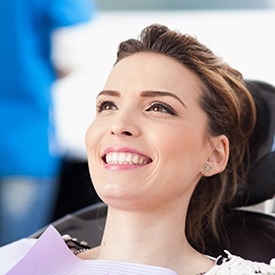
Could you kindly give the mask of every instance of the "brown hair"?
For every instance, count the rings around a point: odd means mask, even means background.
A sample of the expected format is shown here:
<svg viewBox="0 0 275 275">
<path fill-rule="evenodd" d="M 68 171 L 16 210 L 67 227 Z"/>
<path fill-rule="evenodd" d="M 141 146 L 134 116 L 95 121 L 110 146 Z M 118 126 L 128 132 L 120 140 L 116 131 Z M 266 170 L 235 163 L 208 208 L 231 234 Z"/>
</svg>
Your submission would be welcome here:
<svg viewBox="0 0 275 275">
<path fill-rule="evenodd" d="M 232 202 L 235 195 L 240 186 L 244 184 L 245 178 L 249 163 L 248 139 L 254 128 L 256 118 L 254 102 L 252 96 L 246 88 L 241 74 L 224 62 L 205 46 L 201 44 L 198 40 L 188 35 L 183 35 L 176 31 L 171 31 L 167 27 L 155 24 L 148 27 L 143 30 L 140 35 L 139 40 L 134 39 L 130 39 L 121 43 L 118 50 L 116 63 L 122 59 L 135 53 L 142 52 L 154 52 L 166 55 L 176 60 L 188 68 L 198 76 L 201 81 L 202 93 L 199 104 L 208 116 L 208 129 L 209 135 L 216 136 L 223 134 L 228 137 L 230 146 L 230 157 L 226 168 L 222 173 L 209 177 L 202 177 L 197 186 L 191 199 L 187 215 L 186 228 L 187 239 L 197 250 L 204 251 L 204 233 L 209 229 L 216 238 L 220 237 L 218 224 L 222 219 L 223 210 L 230 205 L 232 207 Z"/>
</svg>

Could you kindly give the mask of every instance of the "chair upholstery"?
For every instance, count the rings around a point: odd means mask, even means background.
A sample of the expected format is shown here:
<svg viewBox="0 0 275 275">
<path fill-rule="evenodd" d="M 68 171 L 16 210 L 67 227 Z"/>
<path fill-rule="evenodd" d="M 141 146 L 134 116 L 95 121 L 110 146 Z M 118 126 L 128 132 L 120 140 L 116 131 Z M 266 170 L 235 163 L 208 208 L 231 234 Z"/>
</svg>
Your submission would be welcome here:
<svg viewBox="0 0 275 275">
<path fill-rule="evenodd" d="M 231 223 L 227 223 L 225 235 L 218 241 L 209 234 L 209 236 L 206 240 L 206 254 L 216 257 L 223 254 L 225 248 L 233 254 L 254 261 L 269 263 L 272 258 L 275 258 L 275 217 L 271 215 L 249 211 L 239 210 L 233 210 L 230 216 Z"/>
<path fill-rule="evenodd" d="M 249 175 L 247 183 L 247 190 L 242 190 L 241 195 L 236 198 L 236 206 L 243 206 L 252 205 L 274 197 L 275 191 L 275 153 L 272 148 L 274 145 L 275 121 L 275 87 L 264 82 L 247 80 L 246 85 L 252 94 L 256 104 L 257 112 L 257 123 L 253 134 L 250 141 L 251 155 L 251 162 L 252 166 Z M 206 241 L 206 254 L 213 256 L 217 256 L 223 253 L 224 248 L 228 249 L 232 253 L 247 259 L 266 262 L 269 263 L 270 259 L 275 257 L 275 216 L 236 209 L 230 211 L 230 223 L 227 224 L 227 235 L 221 241 L 217 241 L 210 236 Z M 103 203 L 99 203 L 84 208 L 72 214 L 58 220 L 53 224 L 61 234 L 69 234 L 79 240 L 84 240 L 88 242 L 90 246 L 99 246 L 102 235 L 107 211 L 107 206 Z M 45 230 L 42 229 L 29 237 L 38 237 Z"/>
<path fill-rule="evenodd" d="M 275 87 L 265 82 L 252 80 L 246 80 L 246 86 L 251 93 L 256 104 L 257 118 L 255 129 L 250 139 L 251 167 L 247 181 L 247 189 L 240 191 L 240 196 L 236 198 L 236 206 L 247 206 L 256 204 L 272 198 L 275 196 L 275 139 Z"/>
<path fill-rule="evenodd" d="M 265 82 L 252 80 L 246 80 L 246 86 L 251 93 L 256 104 L 257 118 L 255 129 L 250 139 L 250 157 L 251 165 L 246 184 L 246 189 L 239 190 L 238 194 L 233 204 L 238 207 L 251 206 L 265 201 L 274 198 L 275 194 L 275 153 L 274 149 L 275 125 L 275 87 Z M 226 247 L 234 254 L 239 255 L 250 260 L 263 261 L 268 263 L 270 259 L 275 257 L 275 216 L 238 209 L 229 210 L 227 220 L 231 222 L 226 223 L 226 234 L 223 239 L 217 241 L 210 234 L 206 242 L 207 254 L 216 256 L 222 253 L 222 249 Z"/>
</svg>

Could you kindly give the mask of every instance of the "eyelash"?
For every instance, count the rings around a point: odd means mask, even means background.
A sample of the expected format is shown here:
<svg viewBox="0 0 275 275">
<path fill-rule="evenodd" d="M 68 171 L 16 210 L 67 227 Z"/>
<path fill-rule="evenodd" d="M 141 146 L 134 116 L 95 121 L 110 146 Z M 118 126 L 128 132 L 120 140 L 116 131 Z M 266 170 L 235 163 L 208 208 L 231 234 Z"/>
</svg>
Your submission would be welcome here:
<svg viewBox="0 0 275 275">
<path fill-rule="evenodd" d="M 162 102 L 155 102 L 151 104 L 149 108 L 146 109 L 147 112 L 152 111 L 154 112 L 167 113 L 174 116 L 177 116 L 177 112 L 170 106 L 169 105 Z M 157 107 L 158 108 L 164 109 L 161 111 L 156 111 L 153 109 Z"/>
<path fill-rule="evenodd" d="M 113 110 L 113 108 L 114 106 L 116 110 L 117 109 L 116 105 L 111 101 L 99 100 L 96 105 L 97 109 L 97 112 L 100 113 L 103 111 L 106 111 Z M 111 108 L 107 109 L 103 109 L 106 107 L 108 106 L 110 107 L 111 105 Z"/>
<path fill-rule="evenodd" d="M 174 116 L 177 116 L 177 112 L 170 106 L 169 105 L 162 102 L 154 102 L 144 111 L 148 112 L 152 111 L 154 112 L 167 113 Z M 106 100 L 99 100 L 96 105 L 97 109 L 97 112 L 100 113 L 104 111 L 114 110 L 118 109 L 117 108 L 114 102 Z M 153 109 L 155 108 L 159 108 L 163 109 L 161 111 L 155 110 Z M 108 105 L 108 109 L 104 109 L 107 107 Z"/>
</svg>

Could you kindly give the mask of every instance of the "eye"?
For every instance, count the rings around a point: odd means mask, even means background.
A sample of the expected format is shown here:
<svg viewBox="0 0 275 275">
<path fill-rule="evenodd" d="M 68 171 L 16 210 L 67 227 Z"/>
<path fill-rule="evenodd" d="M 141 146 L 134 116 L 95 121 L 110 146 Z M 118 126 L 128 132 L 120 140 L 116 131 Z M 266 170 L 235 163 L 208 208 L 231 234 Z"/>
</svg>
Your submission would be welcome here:
<svg viewBox="0 0 275 275">
<path fill-rule="evenodd" d="M 176 115 L 177 115 L 176 111 L 170 106 L 168 104 L 161 102 L 157 102 L 153 103 L 149 106 L 150 107 L 145 110 L 148 112 L 152 112 L 165 113 L 170 114 L 175 116 Z"/>
<path fill-rule="evenodd" d="M 100 100 L 97 104 L 97 112 L 99 113 L 104 111 L 117 110 L 117 107 L 114 102 L 110 101 L 102 101 Z"/>
</svg>

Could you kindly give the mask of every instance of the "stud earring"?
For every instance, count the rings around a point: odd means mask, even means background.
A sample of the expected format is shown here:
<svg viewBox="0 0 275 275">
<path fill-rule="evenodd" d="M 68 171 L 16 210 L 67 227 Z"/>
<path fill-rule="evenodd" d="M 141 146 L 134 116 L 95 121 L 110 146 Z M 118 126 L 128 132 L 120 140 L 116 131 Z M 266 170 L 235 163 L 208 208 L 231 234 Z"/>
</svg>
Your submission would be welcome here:
<svg viewBox="0 0 275 275">
<path fill-rule="evenodd" d="M 203 165 L 203 168 L 205 172 L 210 173 L 210 172 L 212 169 L 212 167 L 206 163 L 206 164 Z"/>
</svg>

